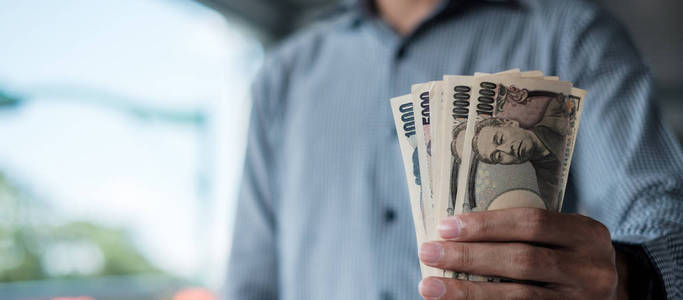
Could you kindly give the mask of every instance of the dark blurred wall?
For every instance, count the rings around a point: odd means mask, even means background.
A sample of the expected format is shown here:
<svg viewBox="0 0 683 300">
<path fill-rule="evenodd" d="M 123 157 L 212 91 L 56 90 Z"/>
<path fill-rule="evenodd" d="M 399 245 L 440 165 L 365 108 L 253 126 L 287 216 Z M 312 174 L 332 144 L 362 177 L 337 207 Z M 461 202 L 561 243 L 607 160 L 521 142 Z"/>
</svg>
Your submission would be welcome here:
<svg viewBox="0 0 683 300">
<path fill-rule="evenodd" d="M 683 142 L 683 19 L 681 15 L 683 11 L 683 1 L 677 0 L 644 1 L 639 0 L 599 0 L 602 4 L 623 23 L 631 34 L 635 43 L 654 72 L 659 91 L 657 99 L 662 109 L 662 114 L 667 123 L 672 125 L 679 139 Z"/>
<path fill-rule="evenodd" d="M 677 0 L 644 1 L 640 0 L 601 0 L 602 5 L 613 13 L 628 29 L 637 45 L 652 65 L 659 83 L 668 88 L 680 87 L 683 80 L 683 19 L 681 15 L 683 11 L 683 1 Z"/>
</svg>

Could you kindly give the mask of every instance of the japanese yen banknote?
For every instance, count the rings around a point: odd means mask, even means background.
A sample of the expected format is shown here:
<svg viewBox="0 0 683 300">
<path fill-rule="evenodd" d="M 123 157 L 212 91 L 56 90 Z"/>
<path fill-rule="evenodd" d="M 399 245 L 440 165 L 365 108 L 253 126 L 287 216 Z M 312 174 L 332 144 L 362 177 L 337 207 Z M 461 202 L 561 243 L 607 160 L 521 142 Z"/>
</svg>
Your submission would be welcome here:
<svg viewBox="0 0 683 300">
<path fill-rule="evenodd" d="M 444 75 L 442 80 L 413 84 L 410 94 L 390 99 L 404 165 L 418 245 L 428 241 L 440 239 L 436 230 L 440 221 L 449 216 L 470 212 L 519 207 L 530 207 L 560 211 L 586 92 L 555 76 L 546 76 L 540 71 L 522 71 L 515 69 L 492 74 L 478 72 L 471 76 Z M 441 270 L 421 265 L 423 277 L 439 276 L 473 280 L 498 281 L 503 279 Z"/>
</svg>

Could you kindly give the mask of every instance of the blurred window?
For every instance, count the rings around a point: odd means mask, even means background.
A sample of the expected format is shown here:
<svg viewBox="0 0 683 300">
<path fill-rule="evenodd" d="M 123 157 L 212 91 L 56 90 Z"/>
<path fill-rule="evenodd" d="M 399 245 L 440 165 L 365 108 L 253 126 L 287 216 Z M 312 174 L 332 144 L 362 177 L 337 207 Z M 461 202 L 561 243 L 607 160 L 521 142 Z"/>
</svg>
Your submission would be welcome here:
<svg viewBox="0 0 683 300">
<path fill-rule="evenodd" d="M 228 252 L 233 205 L 242 162 L 248 106 L 248 84 L 262 57 L 261 46 L 241 27 L 208 8 L 190 0 L 145 0 L 53 1 L 27 0 L 19 1 L 0 1 L 0 198 L 0 299 L 71 297 L 91 297 L 95 299 L 169 299 L 183 287 L 197 286 L 219 289 Z"/>
</svg>

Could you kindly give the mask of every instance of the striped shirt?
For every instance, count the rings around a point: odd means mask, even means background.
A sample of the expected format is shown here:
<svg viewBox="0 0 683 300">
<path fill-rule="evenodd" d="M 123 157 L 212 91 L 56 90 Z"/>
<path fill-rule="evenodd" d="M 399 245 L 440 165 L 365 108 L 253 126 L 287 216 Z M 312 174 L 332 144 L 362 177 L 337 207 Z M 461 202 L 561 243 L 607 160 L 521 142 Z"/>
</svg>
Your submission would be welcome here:
<svg viewBox="0 0 683 300">
<path fill-rule="evenodd" d="M 388 99 L 407 93 L 412 83 L 441 79 L 442 74 L 468 74 L 518 68 L 559 76 L 588 91 L 565 198 L 564 211 L 585 214 L 607 225 L 616 243 L 638 247 L 672 300 L 683 298 L 683 152 L 669 131 L 661 123 L 655 105 L 651 74 L 620 25 L 589 1 L 572 0 L 470 1 L 446 1 L 412 33 L 403 37 L 358 4 L 296 35 L 272 52 L 255 82 L 244 175 L 240 194 L 226 288 L 226 299 L 383 299 L 420 299 L 416 287 L 420 277 L 416 243 L 400 151 Z"/>
</svg>

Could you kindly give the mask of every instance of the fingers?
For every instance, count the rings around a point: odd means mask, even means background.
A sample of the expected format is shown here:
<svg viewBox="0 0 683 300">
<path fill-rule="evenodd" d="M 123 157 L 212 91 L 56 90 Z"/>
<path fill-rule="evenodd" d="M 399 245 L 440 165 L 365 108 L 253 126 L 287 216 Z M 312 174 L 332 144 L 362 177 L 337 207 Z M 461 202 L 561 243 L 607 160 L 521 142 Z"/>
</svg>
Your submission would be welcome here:
<svg viewBox="0 0 683 300">
<path fill-rule="evenodd" d="M 507 209 L 464 214 L 448 218 L 441 222 L 438 229 L 442 238 L 457 241 L 508 241 L 533 242 L 543 244 L 568 247 L 581 243 L 610 242 L 609 232 L 605 226 L 585 216 L 565 214 L 534 208 L 513 208 Z"/>
<path fill-rule="evenodd" d="M 430 277 L 420 282 L 419 289 L 420 293 L 425 299 L 474 300 L 484 300 L 491 299 L 495 300 L 518 299 L 561 299 L 556 291 L 541 287 L 514 283 L 503 283 L 475 282 L 444 278 Z"/>
<path fill-rule="evenodd" d="M 564 267 L 573 265 L 573 259 L 569 255 L 562 251 L 520 243 L 469 243 L 443 241 L 424 243 L 420 248 L 419 255 L 422 262 L 430 266 L 442 269 L 481 275 L 485 275 L 512 279 L 559 283 L 563 282 L 568 273 L 573 272 Z"/>
</svg>

